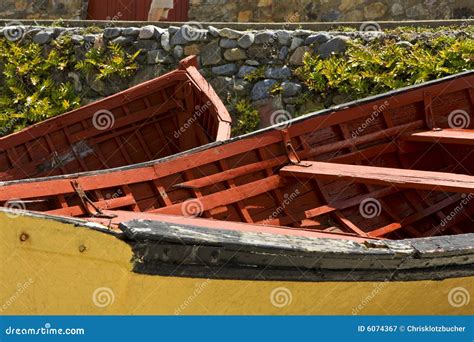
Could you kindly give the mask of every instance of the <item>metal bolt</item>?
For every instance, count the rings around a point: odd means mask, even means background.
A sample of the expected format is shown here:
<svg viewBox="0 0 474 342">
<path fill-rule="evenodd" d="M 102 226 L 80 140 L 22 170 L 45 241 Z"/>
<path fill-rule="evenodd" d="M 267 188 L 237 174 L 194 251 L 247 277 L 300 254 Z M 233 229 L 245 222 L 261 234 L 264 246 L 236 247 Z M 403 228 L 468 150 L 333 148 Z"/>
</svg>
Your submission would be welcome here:
<svg viewBox="0 0 474 342">
<path fill-rule="evenodd" d="M 86 250 L 86 246 L 84 245 L 80 245 L 79 248 L 78 247 L 80 253 L 82 253 Z"/>
<path fill-rule="evenodd" d="M 20 236 L 20 241 L 24 242 L 24 241 L 28 240 L 29 236 L 28 234 L 24 233 L 23 232 Z"/>
</svg>

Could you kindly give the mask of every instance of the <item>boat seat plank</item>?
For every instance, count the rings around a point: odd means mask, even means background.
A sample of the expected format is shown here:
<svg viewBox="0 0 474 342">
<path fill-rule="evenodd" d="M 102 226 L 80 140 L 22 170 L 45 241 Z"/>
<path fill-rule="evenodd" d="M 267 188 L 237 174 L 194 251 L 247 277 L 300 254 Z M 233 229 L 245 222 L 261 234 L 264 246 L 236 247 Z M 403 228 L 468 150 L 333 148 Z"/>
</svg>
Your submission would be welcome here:
<svg viewBox="0 0 474 342">
<path fill-rule="evenodd" d="M 403 139 L 408 141 L 423 142 L 435 142 L 449 144 L 474 145 L 474 130 L 466 129 L 443 129 L 441 130 L 434 130 L 428 131 L 418 132 L 403 136 Z"/>
<path fill-rule="evenodd" d="M 281 176 L 286 177 L 307 178 L 333 180 L 346 180 L 361 183 L 394 186 L 400 188 L 409 188 L 433 191 L 443 191 L 452 192 L 469 193 L 474 191 L 474 176 L 450 173 L 379 167 L 341 164 L 322 162 L 303 161 L 302 165 L 291 165 L 283 167 L 280 171 Z"/>
</svg>

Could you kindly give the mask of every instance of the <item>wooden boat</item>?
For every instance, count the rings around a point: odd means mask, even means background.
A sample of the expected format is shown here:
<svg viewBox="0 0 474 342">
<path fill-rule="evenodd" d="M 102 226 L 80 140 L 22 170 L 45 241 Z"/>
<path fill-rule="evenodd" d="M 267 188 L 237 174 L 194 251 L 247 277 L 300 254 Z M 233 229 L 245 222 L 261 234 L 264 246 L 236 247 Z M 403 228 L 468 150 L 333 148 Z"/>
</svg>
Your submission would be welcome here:
<svg viewBox="0 0 474 342">
<path fill-rule="evenodd" d="M 179 69 L 173 71 L 106 98 L 37 124 L 10 135 L 0 138 L 0 180 L 8 180 L 57 175 L 115 167 L 142 162 L 166 156 L 217 140 L 224 140 L 230 137 L 230 115 L 212 88 L 200 74 L 196 68 L 196 56 L 191 56 L 181 61 Z"/>
<path fill-rule="evenodd" d="M 69 175 L 0 183 L 0 201 L 5 207 L 0 215 L 0 239 L 8 247 L 1 257 L 4 261 L 13 250 L 32 267 L 48 274 L 39 280 L 41 297 L 21 300 L 10 313 L 95 313 L 226 314 L 469 314 L 473 307 L 469 297 L 474 290 L 474 230 L 471 219 L 474 209 L 473 142 L 474 72 L 470 71 L 442 79 L 353 102 L 298 118 L 254 133 L 201 147 L 154 161 L 113 169 Z M 98 288 L 111 289 L 117 301 L 105 310 L 89 305 L 91 294 Z M 10 263 L 2 272 L 2 279 L 13 279 L 12 285 L 29 275 Z M 58 283 L 55 274 L 63 276 L 69 286 Z M 76 305 L 67 310 L 63 303 L 68 300 Z M 70 290 L 78 294 L 77 299 L 70 299 Z M 88 278 L 78 278 L 81 271 Z"/>
</svg>

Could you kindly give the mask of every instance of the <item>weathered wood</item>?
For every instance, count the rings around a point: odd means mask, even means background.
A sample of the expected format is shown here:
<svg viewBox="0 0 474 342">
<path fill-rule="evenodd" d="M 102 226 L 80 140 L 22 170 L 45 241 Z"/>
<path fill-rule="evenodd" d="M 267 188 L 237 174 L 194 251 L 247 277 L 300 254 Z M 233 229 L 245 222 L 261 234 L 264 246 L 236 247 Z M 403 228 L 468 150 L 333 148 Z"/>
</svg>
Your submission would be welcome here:
<svg viewBox="0 0 474 342">
<path fill-rule="evenodd" d="M 229 114 L 216 94 L 190 61 L 195 56 L 190 56 L 181 68 L 101 100 L 26 128 L 19 132 L 0 138 L 0 159 L 9 157 L 8 153 L 14 149 L 23 150 L 27 157 L 18 159 L 8 167 L 0 165 L 0 181 L 71 173 L 102 168 L 102 161 L 98 161 L 96 155 L 100 152 L 108 157 L 116 153 L 113 142 L 131 138 L 135 135 L 134 140 L 139 142 L 144 150 L 133 154 L 133 158 L 113 158 L 112 166 L 123 166 L 132 163 L 148 161 L 156 157 L 157 152 L 166 151 L 166 145 L 172 139 L 189 149 L 199 146 L 204 142 L 195 133 L 196 127 L 191 127 L 175 137 L 180 128 L 173 120 L 180 108 L 184 108 L 184 100 L 190 109 L 183 120 L 187 121 L 195 107 L 207 107 L 204 115 L 217 124 L 216 128 L 211 127 L 209 132 L 205 131 L 207 139 L 204 144 L 216 140 L 229 139 L 231 118 Z M 144 144 L 144 139 L 140 136 L 141 129 L 146 127 L 149 132 L 153 126 L 163 138 L 164 146 L 160 146 L 160 140 L 151 140 Z M 185 84 L 191 93 L 198 93 L 200 96 L 177 98 L 179 91 Z M 78 153 L 72 146 L 82 144 L 88 147 L 88 153 Z M 172 150 L 160 155 L 169 155 L 177 152 Z M 125 147 L 119 143 L 122 155 Z M 61 163 L 54 163 L 57 158 Z"/>
<path fill-rule="evenodd" d="M 444 129 L 440 130 L 436 130 L 420 132 L 412 133 L 408 135 L 402 136 L 402 139 L 409 141 L 426 142 L 436 143 L 451 144 L 474 145 L 474 130 L 462 129 Z"/>
<path fill-rule="evenodd" d="M 304 161 L 312 166 L 304 167 L 297 165 L 291 165 L 283 167 L 280 171 L 280 175 L 287 177 L 292 177 L 351 181 L 355 182 L 409 188 L 437 191 L 457 192 L 464 193 L 474 191 L 474 176 L 437 172 L 399 169 L 391 168 L 340 164 L 320 162 L 308 162 Z"/>
</svg>

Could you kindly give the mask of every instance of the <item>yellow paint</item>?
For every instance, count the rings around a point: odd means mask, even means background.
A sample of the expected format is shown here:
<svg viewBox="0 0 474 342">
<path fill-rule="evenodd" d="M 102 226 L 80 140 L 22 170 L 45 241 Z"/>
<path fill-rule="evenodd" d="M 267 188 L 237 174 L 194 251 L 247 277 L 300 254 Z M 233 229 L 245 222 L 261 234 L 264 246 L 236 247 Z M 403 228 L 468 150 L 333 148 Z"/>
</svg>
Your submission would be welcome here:
<svg viewBox="0 0 474 342">
<path fill-rule="evenodd" d="M 462 287 L 470 294 L 474 294 L 474 277 L 451 279 L 439 281 L 391 282 L 313 282 L 213 280 L 142 275 L 131 272 L 132 251 L 126 243 L 110 235 L 89 229 L 43 219 L 23 216 L 13 218 L 0 211 L 0 314 L 205 314 L 351 314 L 355 313 L 363 315 L 408 314 L 473 314 L 473 298 L 469 304 L 457 308 L 448 303 L 448 294 L 453 288 Z M 273 291 L 278 305 L 278 298 L 288 305 L 280 307 L 272 305 L 271 296 Z M 96 291 L 96 303 L 92 300 Z"/>
</svg>

